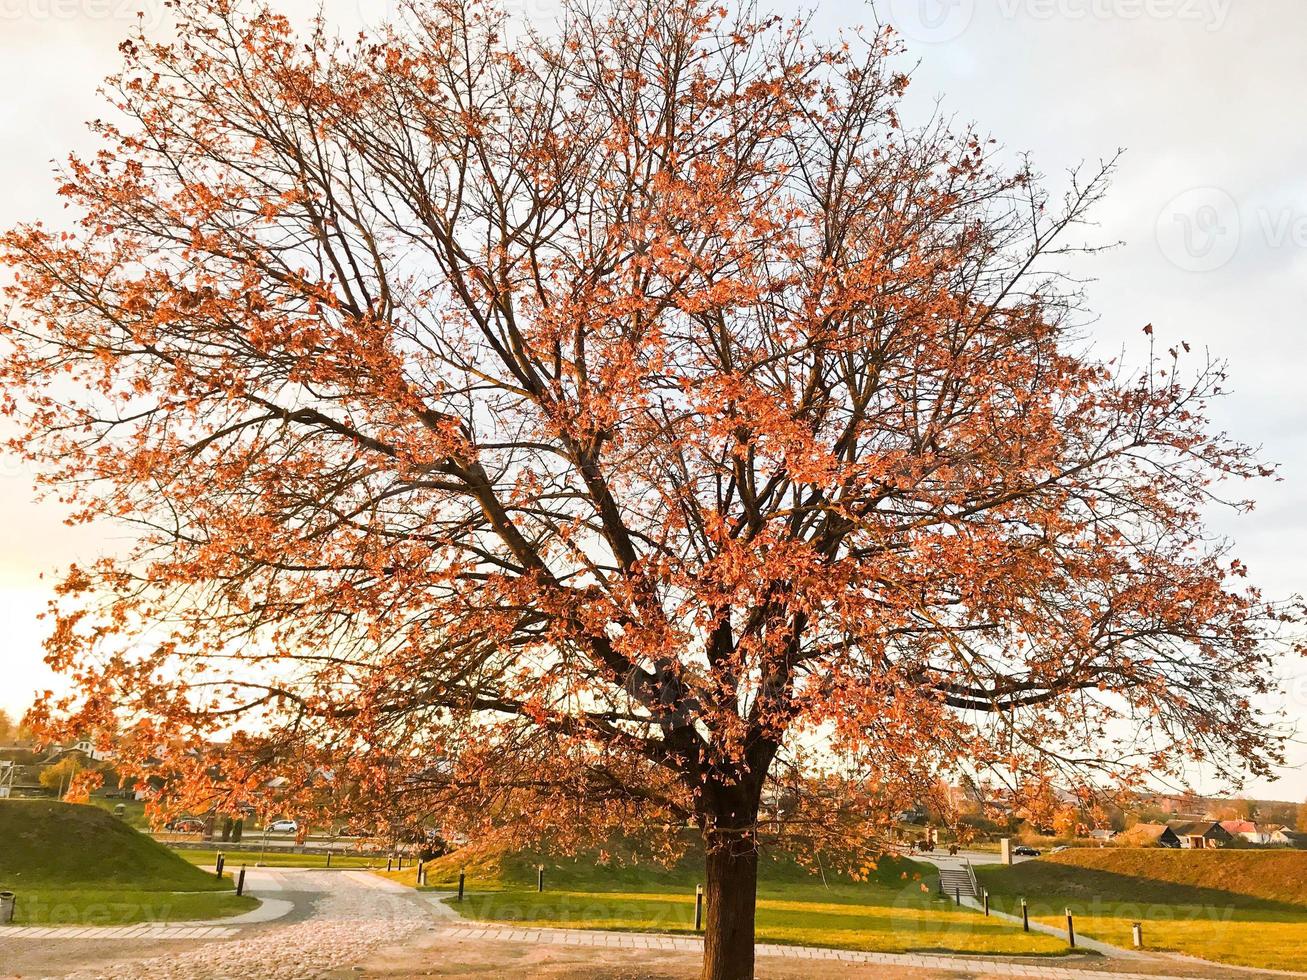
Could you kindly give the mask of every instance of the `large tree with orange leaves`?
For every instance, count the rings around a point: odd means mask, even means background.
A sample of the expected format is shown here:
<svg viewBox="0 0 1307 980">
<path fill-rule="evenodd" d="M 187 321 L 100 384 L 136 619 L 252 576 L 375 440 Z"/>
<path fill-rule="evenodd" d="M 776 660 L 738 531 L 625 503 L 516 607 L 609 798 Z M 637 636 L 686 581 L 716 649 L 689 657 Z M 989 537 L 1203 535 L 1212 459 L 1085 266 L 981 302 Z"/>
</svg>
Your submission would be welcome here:
<svg viewBox="0 0 1307 980">
<path fill-rule="evenodd" d="M 48 659 L 78 681 L 74 697 L 44 707 L 77 728 L 123 731 L 121 767 L 168 773 L 171 801 L 232 807 L 280 782 L 287 806 L 402 806 L 449 827 L 565 846 L 615 832 L 678 844 L 688 821 L 707 849 L 706 978 L 751 977 L 757 848 L 774 838 L 857 851 L 895 811 L 953 772 L 985 770 L 997 796 L 1032 807 L 1204 762 L 1223 773 L 1264 772 L 1277 756 L 1272 730 L 1257 710 L 1276 613 L 1233 582 L 1242 568 L 1206 536 L 1199 516 L 1219 481 L 1260 472 L 1249 451 L 1209 432 L 1203 410 L 1221 383 L 1220 367 L 1151 352 L 1136 372 L 1097 360 L 1076 333 L 1077 296 L 1056 273 L 1059 257 L 1108 175 L 1079 179 L 1055 207 L 1026 168 L 1007 174 L 975 132 L 904 125 L 896 107 L 906 84 L 890 33 L 826 47 L 795 24 L 678 0 L 575 4 L 548 34 L 520 33 L 477 0 L 417 0 L 390 29 L 342 44 L 320 23 L 302 36 L 274 12 L 210 0 L 181 6 L 176 38 L 128 40 L 99 154 L 68 164 L 61 191 L 83 217 L 66 233 L 25 225 L 3 238 L 13 280 L 5 406 L 27 424 L 17 444 L 82 520 L 110 516 L 138 528 L 132 553 L 71 570 L 61 587 Z"/>
</svg>

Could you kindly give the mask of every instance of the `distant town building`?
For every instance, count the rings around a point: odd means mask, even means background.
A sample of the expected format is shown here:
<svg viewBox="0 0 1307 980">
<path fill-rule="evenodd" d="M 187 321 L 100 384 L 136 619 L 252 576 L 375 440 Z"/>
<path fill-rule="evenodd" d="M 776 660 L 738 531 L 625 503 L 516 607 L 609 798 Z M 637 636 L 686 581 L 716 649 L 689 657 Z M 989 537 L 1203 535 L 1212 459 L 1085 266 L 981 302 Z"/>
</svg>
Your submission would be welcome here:
<svg viewBox="0 0 1307 980">
<path fill-rule="evenodd" d="M 1201 820 L 1188 822 L 1172 822 L 1167 825 L 1179 841 L 1179 847 L 1187 849 L 1198 849 L 1220 847 L 1232 842 L 1235 838 L 1216 821 Z"/>
<path fill-rule="evenodd" d="M 1121 837 L 1128 843 L 1134 846 L 1158 846 L 1170 848 L 1178 848 L 1182 845 L 1180 839 L 1168 825 L 1157 823 L 1140 823 L 1129 829 Z"/>
<path fill-rule="evenodd" d="M 1262 823 L 1246 820 L 1227 820 L 1220 822 L 1220 826 L 1233 837 L 1241 839 L 1253 844 L 1265 846 L 1292 846 L 1292 841 L 1286 834 L 1283 825 L 1268 823 Z"/>
</svg>

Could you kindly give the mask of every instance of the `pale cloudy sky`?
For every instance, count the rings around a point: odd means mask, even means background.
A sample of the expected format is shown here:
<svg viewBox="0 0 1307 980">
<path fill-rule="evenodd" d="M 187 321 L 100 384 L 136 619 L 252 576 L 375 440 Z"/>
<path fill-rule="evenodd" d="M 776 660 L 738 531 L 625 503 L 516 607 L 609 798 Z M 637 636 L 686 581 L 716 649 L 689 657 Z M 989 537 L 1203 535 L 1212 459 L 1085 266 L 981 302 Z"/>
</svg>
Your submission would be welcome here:
<svg viewBox="0 0 1307 980">
<path fill-rule="evenodd" d="M 1233 395 L 1219 407 L 1218 423 L 1282 465 L 1282 482 L 1257 486 L 1258 511 L 1246 517 L 1217 516 L 1217 527 L 1234 538 L 1254 580 L 1273 597 L 1307 591 L 1301 570 L 1307 549 L 1307 337 L 1301 325 L 1307 301 L 1307 64 L 1307 5 L 1300 0 L 882 0 L 873 7 L 849 0 L 822 3 L 815 24 L 823 35 L 880 18 L 898 25 L 918 61 L 909 103 L 919 119 L 939 100 L 945 113 L 980 123 L 1014 154 L 1026 150 L 1055 183 L 1067 168 L 1127 150 L 1114 190 L 1099 212 L 1101 242 L 1122 241 L 1122 248 L 1079 262 L 1074 272 L 1094 279 L 1087 296 L 1098 318 L 1089 331 L 1105 351 L 1142 350 L 1141 326 L 1151 321 L 1166 344 L 1182 339 L 1230 360 Z M 140 8 L 150 23 L 163 20 L 162 2 L 143 0 L 0 0 L 0 226 L 33 217 L 59 222 L 48 162 L 88 143 L 82 122 L 103 112 L 94 88 L 116 64 L 116 48 Z M 41 611 L 51 569 L 113 547 L 114 529 L 69 529 L 57 504 L 33 504 L 29 477 L 10 458 L 0 462 L 0 707 L 21 711 L 37 689 L 54 683 L 40 662 Z M 1298 800 L 1307 795 L 1307 745 L 1296 741 L 1289 750 L 1293 764 L 1278 781 L 1251 787 L 1259 795 Z M 386 0 L 325 0 L 326 15 L 348 32 L 385 15 Z M 1307 732 L 1307 669 L 1298 661 L 1283 663 L 1284 708 Z M 556 0 L 507 0 L 524 17 L 544 19 L 556 13 Z M 284 0 L 283 10 L 303 14 L 314 0 Z M 800 4 L 773 0 L 772 9 L 792 15 Z"/>
</svg>

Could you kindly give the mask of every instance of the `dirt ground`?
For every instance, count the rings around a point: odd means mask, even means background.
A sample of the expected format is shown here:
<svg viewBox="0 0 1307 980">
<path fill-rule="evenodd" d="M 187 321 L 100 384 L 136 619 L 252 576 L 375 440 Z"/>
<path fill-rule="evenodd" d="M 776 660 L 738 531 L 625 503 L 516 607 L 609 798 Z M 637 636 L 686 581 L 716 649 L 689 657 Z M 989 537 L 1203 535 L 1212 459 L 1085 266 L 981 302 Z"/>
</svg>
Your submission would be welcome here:
<svg viewBox="0 0 1307 980">
<path fill-rule="evenodd" d="M 698 980 L 700 955 L 656 950 L 559 946 L 479 940 L 474 942 L 444 940 L 440 932 L 430 932 L 405 947 L 386 950 L 355 967 L 330 974 L 332 980 L 363 976 L 397 980 L 421 977 L 496 978 L 511 977 L 550 980 Z M 1084 971 L 1087 980 L 1120 972 L 1201 978 L 1205 980 L 1275 980 L 1286 975 L 1226 968 L 1165 957 L 1125 961 L 1086 956 L 1045 960 L 997 961 L 995 971 L 921 969 L 829 961 L 799 961 L 762 957 L 757 960 L 757 980 L 958 980 L 962 978 L 1011 978 L 1011 963 L 1038 968 L 1041 964 Z"/>
<path fill-rule="evenodd" d="M 701 956 L 694 954 L 632 949 L 609 949 L 484 942 L 476 944 L 460 943 L 451 948 L 436 944 L 383 954 L 359 970 L 332 973 L 333 980 L 355 977 L 413 978 L 420 977 L 507 977 L 558 980 L 698 980 Z M 957 977 L 961 974 L 820 962 L 804 963 L 759 959 L 758 980 L 862 980 L 889 977 L 899 980 L 932 980 Z"/>
</svg>

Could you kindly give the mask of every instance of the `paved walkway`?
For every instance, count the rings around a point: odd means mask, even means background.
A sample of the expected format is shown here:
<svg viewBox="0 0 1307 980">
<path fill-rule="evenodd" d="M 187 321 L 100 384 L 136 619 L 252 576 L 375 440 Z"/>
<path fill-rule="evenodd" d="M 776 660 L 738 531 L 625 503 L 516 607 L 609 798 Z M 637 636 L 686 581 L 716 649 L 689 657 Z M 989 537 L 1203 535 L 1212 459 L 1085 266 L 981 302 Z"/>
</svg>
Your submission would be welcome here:
<svg viewBox="0 0 1307 980">
<path fill-rule="evenodd" d="M 1051 980 L 1086 980 L 1086 970 L 1052 965 L 1047 959 L 1016 961 L 944 955 L 881 953 L 759 943 L 756 947 L 757 956 L 790 960 L 819 960 L 920 969 L 930 969 L 992 976 L 1039 977 Z M 636 933 L 515 927 L 486 924 L 479 926 L 451 926 L 442 931 L 441 940 L 525 943 L 566 946 L 699 952 L 703 941 L 693 938 Z M 1124 972 L 1113 970 L 1106 975 L 1123 980 L 1193 980 L 1154 973 Z"/>
<path fill-rule="evenodd" d="M 8 928 L 0 933 L 0 942 L 27 940 L 60 941 L 85 940 L 142 940 L 163 941 L 186 940 L 211 940 L 231 938 L 239 934 L 239 929 L 229 926 L 184 926 L 180 924 L 146 923 L 127 926 L 77 927 L 22 927 Z"/>
<path fill-rule="evenodd" d="M 913 860 L 933 863 L 937 865 L 958 864 L 968 861 L 974 866 L 1001 864 L 1001 854 L 997 851 L 962 850 L 955 856 L 949 855 L 946 847 L 930 852 L 913 852 L 905 855 Z M 1014 856 L 1013 863 L 1021 863 L 1034 859 L 1022 856 Z"/>
</svg>

